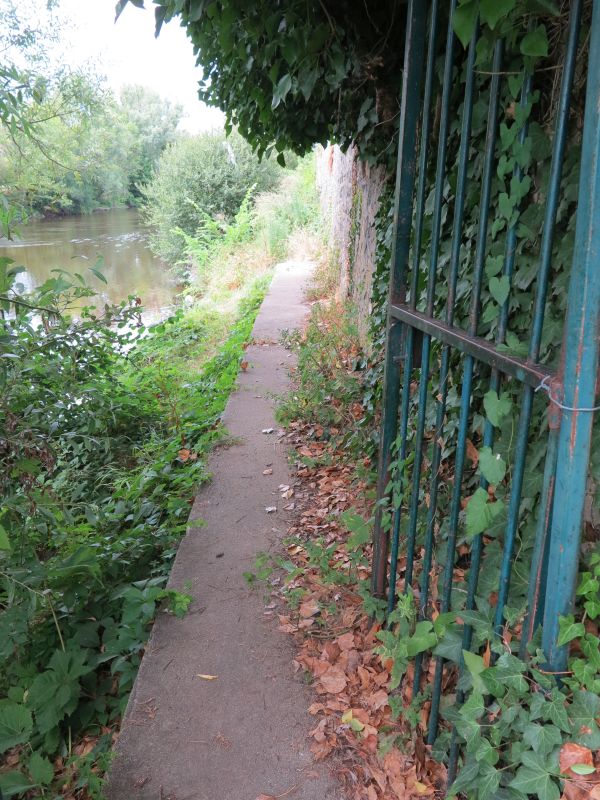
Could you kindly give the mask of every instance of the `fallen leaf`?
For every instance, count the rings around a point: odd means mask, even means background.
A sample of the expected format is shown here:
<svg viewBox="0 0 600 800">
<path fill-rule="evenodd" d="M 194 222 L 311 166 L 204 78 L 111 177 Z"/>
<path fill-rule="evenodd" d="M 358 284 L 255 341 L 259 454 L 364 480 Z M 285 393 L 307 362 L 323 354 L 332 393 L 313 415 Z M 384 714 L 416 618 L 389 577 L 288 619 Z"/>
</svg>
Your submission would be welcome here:
<svg viewBox="0 0 600 800">
<path fill-rule="evenodd" d="M 248 367 L 248 361 L 244 360 L 240 362 L 240 368 L 243 370 L 241 371 L 246 371 Z"/>
<path fill-rule="evenodd" d="M 266 476 L 271 475 L 273 474 L 273 470 L 272 468 L 268 468 L 264 470 L 263 470 L 262 474 Z"/>
<path fill-rule="evenodd" d="M 216 680 L 218 676 L 217 675 L 203 674 L 198 674 L 197 676 L 202 679 L 205 680 L 209 681 Z"/>
<path fill-rule="evenodd" d="M 267 513 L 273 513 L 277 511 L 277 507 L 275 506 L 269 506 L 264 508 Z"/>
<path fill-rule="evenodd" d="M 332 694 L 336 694 L 341 692 L 346 688 L 347 682 L 346 675 L 338 668 L 334 666 L 329 668 L 321 677 L 321 684 L 326 691 Z"/>
<path fill-rule="evenodd" d="M 571 742 L 567 742 L 562 746 L 559 755 L 559 763 L 561 774 L 576 775 L 571 768 L 575 765 L 581 764 L 593 766 L 593 760 L 592 751 L 588 748 Z"/>
<path fill-rule="evenodd" d="M 271 427 L 269 428 L 262 429 L 262 433 L 265 434 L 270 434 L 274 432 L 274 428 Z"/>
<path fill-rule="evenodd" d="M 299 610 L 300 616 L 306 618 L 314 616 L 319 613 L 320 609 L 318 602 L 315 599 L 311 599 L 304 602 L 300 605 Z"/>
<path fill-rule="evenodd" d="M 476 468 L 478 464 L 479 458 L 479 452 L 478 450 L 470 439 L 466 439 L 466 449 L 467 457 L 472 463 L 474 468 Z"/>
</svg>

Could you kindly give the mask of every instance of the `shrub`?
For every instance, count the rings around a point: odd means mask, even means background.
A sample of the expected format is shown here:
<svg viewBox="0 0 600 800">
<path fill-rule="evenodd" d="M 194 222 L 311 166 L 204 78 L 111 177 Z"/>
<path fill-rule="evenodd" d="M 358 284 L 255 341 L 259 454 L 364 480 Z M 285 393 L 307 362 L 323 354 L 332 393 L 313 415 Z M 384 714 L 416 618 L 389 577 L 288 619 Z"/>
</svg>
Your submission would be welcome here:
<svg viewBox="0 0 600 800">
<path fill-rule="evenodd" d="M 274 187 L 283 172 L 274 161 L 267 159 L 260 162 L 243 139 L 235 133 L 227 138 L 223 132 L 211 132 L 178 140 L 163 153 L 155 177 L 143 190 L 145 201 L 145 219 L 152 226 L 151 245 L 161 257 L 174 264 L 181 259 L 185 251 L 184 240 L 178 230 L 192 237 L 208 217 L 221 217 L 226 221 L 232 220 L 251 186 L 257 192 L 264 192 Z"/>
</svg>

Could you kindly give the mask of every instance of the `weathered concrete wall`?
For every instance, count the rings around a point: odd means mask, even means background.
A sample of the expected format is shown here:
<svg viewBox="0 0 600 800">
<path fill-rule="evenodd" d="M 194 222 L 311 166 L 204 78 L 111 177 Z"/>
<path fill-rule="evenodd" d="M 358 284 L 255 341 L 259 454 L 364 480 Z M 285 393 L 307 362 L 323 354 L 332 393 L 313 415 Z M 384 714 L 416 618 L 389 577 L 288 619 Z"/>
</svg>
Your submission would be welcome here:
<svg viewBox="0 0 600 800">
<path fill-rule="evenodd" d="M 340 295 L 351 299 L 358 309 L 361 336 L 366 336 L 371 308 L 371 291 L 376 245 L 375 217 L 379 207 L 379 198 L 385 182 L 385 170 L 380 167 L 372 168 L 359 161 L 354 147 L 344 153 L 335 145 L 319 149 L 317 153 L 317 185 L 319 190 L 323 215 L 327 228 L 330 247 L 339 264 L 340 275 L 339 279 Z"/>
</svg>

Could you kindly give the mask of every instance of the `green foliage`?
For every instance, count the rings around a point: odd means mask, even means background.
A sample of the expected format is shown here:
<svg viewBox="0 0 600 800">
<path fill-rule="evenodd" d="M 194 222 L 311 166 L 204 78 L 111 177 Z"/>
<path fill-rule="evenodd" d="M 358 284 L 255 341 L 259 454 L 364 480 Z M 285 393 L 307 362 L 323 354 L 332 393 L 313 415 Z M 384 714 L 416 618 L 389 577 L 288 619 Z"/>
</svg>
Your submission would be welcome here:
<svg viewBox="0 0 600 800">
<path fill-rule="evenodd" d="M 336 438 L 350 454 L 365 456 L 373 452 L 369 427 L 359 411 L 362 407 L 363 385 L 362 375 L 366 362 L 358 344 L 358 337 L 353 311 L 334 302 L 329 306 L 315 305 L 305 333 L 296 332 L 287 337 L 286 342 L 298 355 L 295 390 L 279 405 L 278 415 L 283 424 L 298 419 L 317 425 L 323 430 L 318 435 L 325 439 Z"/>
<path fill-rule="evenodd" d="M 185 592 L 164 588 L 178 541 L 183 534 L 196 485 L 207 478 L 204 455 L 220 434 L 218 422 L 235 379 L 256 311 L 264 292 L 264 281 L 250 292 L 224 344 L 207 360 L 214 347 L 211 316 L 177 315 L 146 331 L 139 321 L 139 309 L 133 301 L 102 310 L 84 309 L 79 320 L 67 316 L 71 301 L 93 295 L 82 276 L 71 277 L 61 271 L 30 295 L 16 294 L 17 269 L 5 258 L 0 261 L 0 305 L 5 313 L 0 322 L 0 453 L 0 522 L 3 532 L 0 553 L 0 751 L 20 747 L 20 768 L 0 775 L 0 787 L 5 797 L 20 796 L 30 788 L 46 787 L 55 779 L 52 764 L 57 753 L 70 757 L 71 743 L 84 734 L 94 735 L 116 724 L 125 706 L 154 617 L 161 607 L 178 617 L 184 614 L 193 598 Z M 102 737 L 87 759 L 69 758 L 69 768 L 78 772 L 80 785 L 89 784 L 92 796 L 100 798 L 101 767 L 106 764 L 110 737 Z"/>
<path fill-rule="evenodd" d="M 179 17 L 190 38 L 203 74 L 199 95 L 202 100 L 225 111 L 229 128 L 236 127 L 259 154 L 276 151 L 281 164 L 287 149 L 304 155 L 317 142 L 336 141 L 345 146 L 355 139 L 363 153 L 381 157 L 390 152 L 397 125 L 397 99 L 400 88 L 405 7 L 393 2 L 366 5 L 349 2 L 326 5 L 315 0 L 304 4 L 286 3 L 274 6 L 265 0 L 258 3 L 245 0 L 160 0 L 156 5 L 157 31 L 165 21 Z M 127 0 L 119 0 L 117 14 L 127 4 Z"/>
<path fill-rule="evenodd" d="M 140 197 L 140 183 L 150 180 L 163 149 L 173 140 L 182 110 L 150 90 L 134 86 L 124 87 L 120 101 L 93 79 L 76 74 L 45 90 L 44 94 L 23 99 L 18 107 L 20 124 L 15 124 L 7 109 L 4 114 L 0 142 L 4 155 L 0 160 L 0 181 L 10 202 L 37 213 L 86 213 L 97 208 L 134 202 Z M 39 80 L 29 75 L 28 83 Z"/>
<path fill-rule="evenodd" d="M 159 161 L 156 176 L 143 188 L 145 217 L 152 229 L 151 242 L 153 249 L 167 261 L 174 264 L 184 257 L 187 243 L 184 236 L 194 237 L 202 241 L 207 234 L 214 234 L 221 224 L 225 227 L 238 212 L 251 186 L 256 193 L 272 189 L 282 172 L 272 160 L 259 161 L 244 140 L 236 133 L 226 138 L 223 133 L 211 132 L 192 137 L 181 138 L 165 150 Z"/>
</svg>

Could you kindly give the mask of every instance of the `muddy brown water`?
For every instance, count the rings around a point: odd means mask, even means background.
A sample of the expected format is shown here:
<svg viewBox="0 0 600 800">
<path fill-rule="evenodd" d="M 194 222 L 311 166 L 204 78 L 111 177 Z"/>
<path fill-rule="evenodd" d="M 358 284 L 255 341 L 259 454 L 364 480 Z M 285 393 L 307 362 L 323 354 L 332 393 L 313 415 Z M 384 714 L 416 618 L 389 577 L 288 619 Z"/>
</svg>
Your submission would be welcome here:
<svg viewBox="0 0 600 800">
<path fill-rule="evenodd" d="M 96 304 L 117 303 L 131 295 L 141 298 L 145 310 L 144 317 L 147 323 L 167 316 L 177 287 L 166 263 L 152 254 L 148 244 L 148 232 L 140 219 L 139 212 L 133 209 L 118 209 L 90 214 L 31 221 L 20 229 L 19 238 L 11 242 L 0 238 L 0 256 L 7 256 L 26 269 L 17 278 L 27 292 L 54 275 L 52 270 L 59 268 L 71 273 L 79 272 L 98 293 Z M 108 283 L 103 283 L 90 272 L 89 267 L 97 267 L 104 275 Z M 89 299 L 80 304 L 91 304 Z"/>
</svg>

